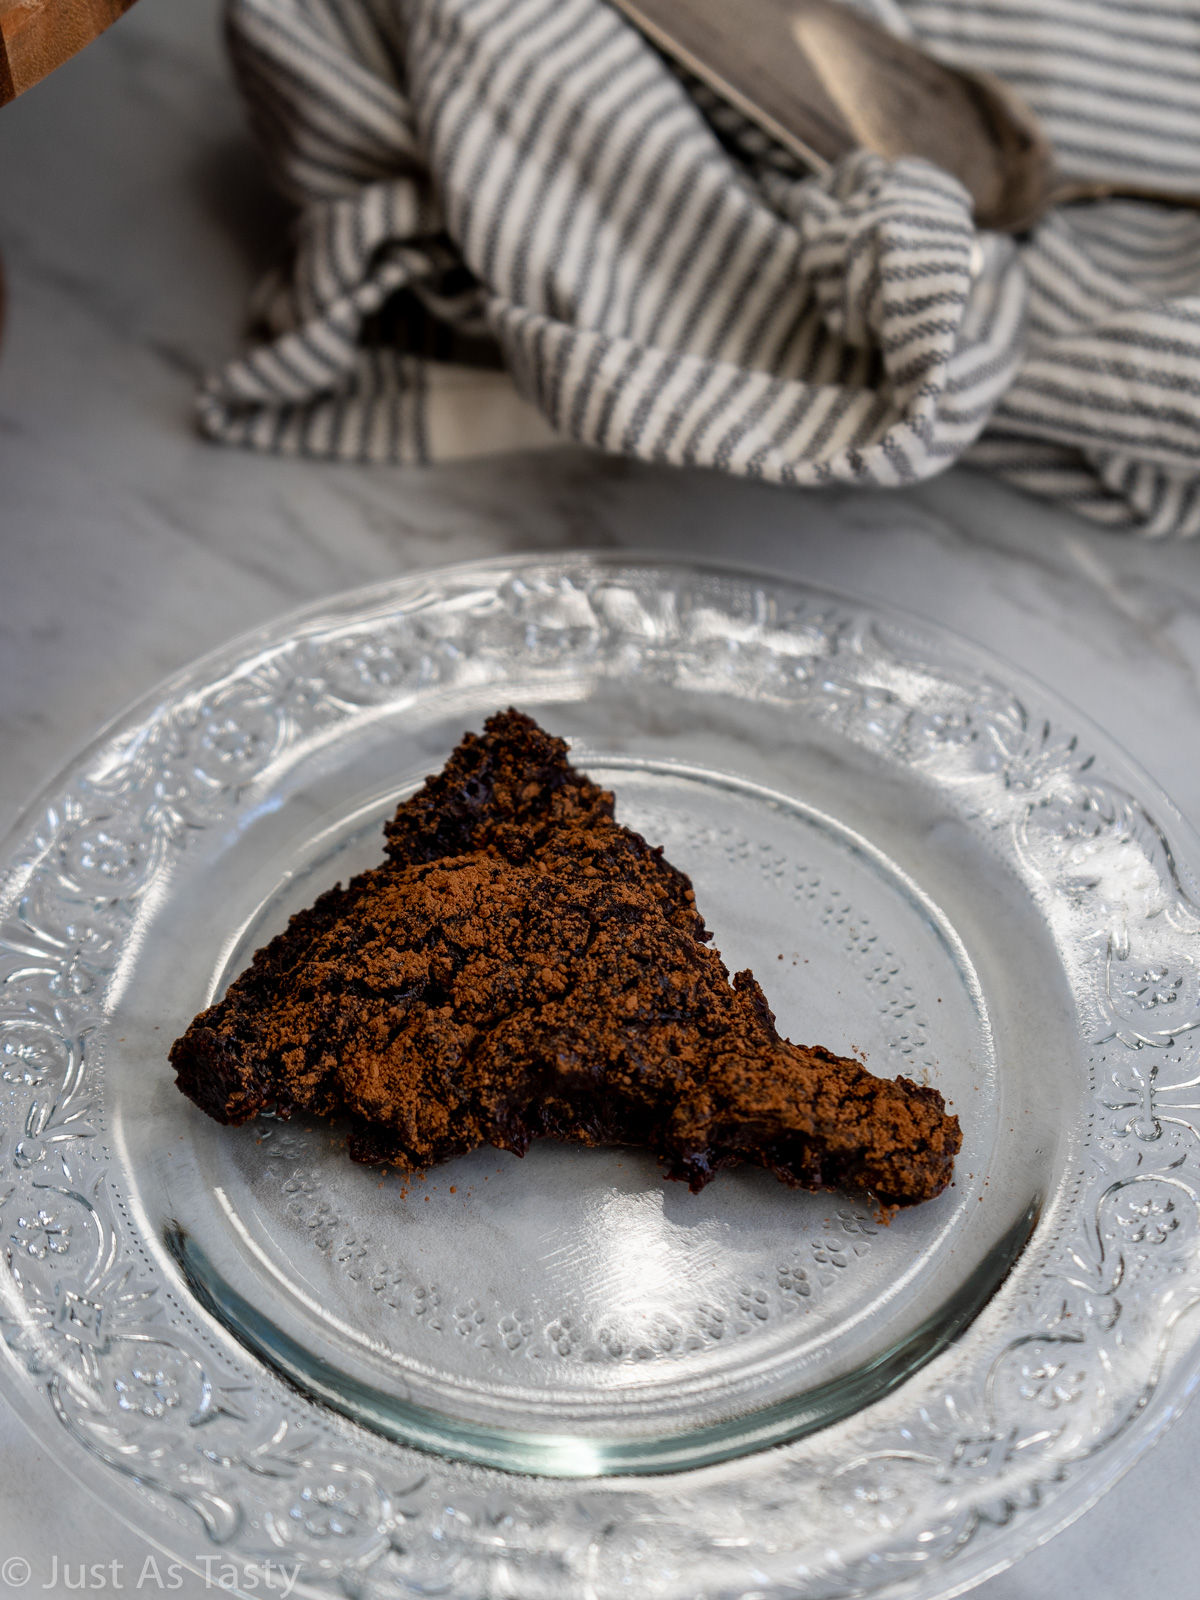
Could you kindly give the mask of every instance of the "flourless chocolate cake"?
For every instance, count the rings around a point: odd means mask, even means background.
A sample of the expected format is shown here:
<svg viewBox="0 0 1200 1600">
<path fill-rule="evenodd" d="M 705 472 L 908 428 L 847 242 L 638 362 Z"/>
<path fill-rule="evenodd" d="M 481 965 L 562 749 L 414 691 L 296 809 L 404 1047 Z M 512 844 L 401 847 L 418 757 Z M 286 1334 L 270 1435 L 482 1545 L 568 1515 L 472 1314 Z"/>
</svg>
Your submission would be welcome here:
<svg viewBox="0 0 1200 1600">
<path fill-rule="evenodd" d="M 930 1199 L 947 1185 L 962 1137 L 939 1092 L 904 1078 L 878 1079 L 856 1061 L 783 1040 L 753 974 L 729 976 L 698 913 L 690 881 L 639 835 L 614 821 L 614 798 L 568 764 L 566 744 L 514 709 L 489 718 L 482 736 L 471 734 L 386 826 L 387 860 L 323 895 L 262 950 L 218 1003 L 199 1015 L 170 1051 L 180 1089 L 218 1121 L 240 1125 L 267 1108 L 284 1115 L 300 1110 L 348 1120 L 350 1156 L 414 1171 L 485 1144 L 523 1154 L 535 1137 L 647 1146 L 696 1191 L 725 1165 L 748 1160 L 806 1188 L 861 1186 L 891 1205 Z"/>
</svg>

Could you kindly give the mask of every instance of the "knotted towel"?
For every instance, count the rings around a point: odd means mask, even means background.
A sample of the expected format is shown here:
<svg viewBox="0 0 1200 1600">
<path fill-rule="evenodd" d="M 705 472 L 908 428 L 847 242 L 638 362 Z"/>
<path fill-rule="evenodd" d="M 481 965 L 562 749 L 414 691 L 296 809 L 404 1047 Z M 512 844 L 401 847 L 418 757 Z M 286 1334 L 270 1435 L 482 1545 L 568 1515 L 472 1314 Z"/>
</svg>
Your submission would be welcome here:
<svg viewBox="0 0 1200 1600">
<path fill-rule="evenodd" d="M 423 461 L 545 443 L 557 435 L 656 461 L 699 464 L 785 484 L 903 484 L 930 476 L 961 456 L 1102 521 L 1156 537 L 1200 533 L 1200 215 L 1124 200 L 1061 209 L 1021 242 L 974 230 L 966 191 L 930 164 L 855 154 L 814 178 L 706 90 L 679 77 L 605 0 L 229 0 L 231 54 L 259 136 L 299 213 L 294 261 L 259 297 L 259 344 L 204 384 L 201 423 L 211 437 L 256 448 L 342 460 Z M 1042 116 L 1066 173 L 1200 191 L 1200 11 L 1181 1 L 867 0 L 875 15 L 956 62 L 985 67 L 1008 79 Z"/>
</svg>

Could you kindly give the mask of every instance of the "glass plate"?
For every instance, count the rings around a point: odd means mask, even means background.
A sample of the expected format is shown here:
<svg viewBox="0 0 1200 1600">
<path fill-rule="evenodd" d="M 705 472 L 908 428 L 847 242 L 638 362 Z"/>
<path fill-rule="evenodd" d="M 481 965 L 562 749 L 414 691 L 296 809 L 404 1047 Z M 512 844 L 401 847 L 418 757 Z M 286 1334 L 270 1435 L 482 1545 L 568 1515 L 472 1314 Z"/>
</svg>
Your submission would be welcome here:
<svg viewBox="0 0 1200 1600">
<path fill-rule="evenodd" d="M 926 625 L 780 579 L 638 558 L 578 557 L 469 565 L 375 587 L 287 618 L 190 669 L 115 724 L 46 792 L 5 846 L 0 959 L 4 1389 L 47 1446 L 153 1542 L 194 1566 L 199 1538 L 243 1570 L 300 1566 L 299 1593 L 567 1600 L 951 1594 L 1005 1563 L 1087 1506 L 1178 1407 L 1195 1366 L 1200 1276 L 1197 845 L 1167 804 L 1100 734 L 1011 669 Z M 186 1024 L 316 892 L 381 859 L 380 824 L 469 727 L 511 702 L 571 740 L 574 760 L 618 795 L 618 813 L 688 872 L 729 968 L 754 967 L 787 1035 L 938 1086 L 961 1118 L 965 1142 L 951 1190 L 888 1221 L 865 1195 L 794 1193 L 759 1171 L 731 1171 L 693 1197 L 640 1151 L 537 1144 L 523 1161 L 489 1149 L 410 1178 L 350 1164 L 338 1128 L 295 1120 L 221 1129 L 176 1093 L 165 1050 Z"/>
</svg>

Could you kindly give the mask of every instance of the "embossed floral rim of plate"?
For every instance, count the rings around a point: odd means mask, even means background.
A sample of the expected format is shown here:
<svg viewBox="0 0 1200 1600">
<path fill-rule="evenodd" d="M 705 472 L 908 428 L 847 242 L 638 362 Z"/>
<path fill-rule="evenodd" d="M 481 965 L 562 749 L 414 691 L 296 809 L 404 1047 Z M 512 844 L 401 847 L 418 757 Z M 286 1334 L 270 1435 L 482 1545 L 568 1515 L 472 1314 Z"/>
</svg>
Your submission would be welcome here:
<svg viewBox="0 0 1200 1600">
<path fill-rule="evenodd" d="M 1002 1566 L 1084 1509 L 1176 1412 L 1195 1372 L 1200 1276 L 1197 844 L 1166 801 L 1101 734 L 1020 674 L 925 624 L 780 579 L 643 558 L 581 556 L 462 566 L 365 590 L 282 620 L 187 670 L 110 727 L 44 794 L 5 845 L 0 997 L 3 1392 L 61 1461 L 152 1541 L 189 1564 L 202 1546 L 237 1561 L 299 1564 L 301 1594 L 670 1600 L 743 1596 L 950 1595 Z M 174 1090 L 166 1047 L 263 942 L 321 889 L 380 858 L 379 824 L 468 728 L 512 702 L 571 739 L 576 762 L 617 791 L 619 813 L 689 872 L 728 966 L 754 966 L 787 1034 L 938 1085 L 960 1115 L 966 1137 L 953 1189 L 885 1224 L 867 1197 L 792 1192 L 759 1171 L 730 1171 L 692 1197 L 641 1152 L 538 1144 L 525 1159 L 483 1151 L 414 1179 L 350 1164 L 338 1128 L 266 1119 L 237 1131 L 212 1124 Z"/>
</svg>

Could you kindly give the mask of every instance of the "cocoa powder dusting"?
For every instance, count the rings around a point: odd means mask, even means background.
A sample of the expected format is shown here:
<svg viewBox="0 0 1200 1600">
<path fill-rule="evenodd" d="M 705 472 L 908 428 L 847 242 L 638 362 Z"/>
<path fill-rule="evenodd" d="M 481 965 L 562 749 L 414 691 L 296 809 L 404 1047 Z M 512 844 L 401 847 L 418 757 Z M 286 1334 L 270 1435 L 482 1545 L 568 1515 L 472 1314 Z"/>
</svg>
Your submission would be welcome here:
<svg viewBox="0 0 1200 1600">
<path fill-rule="evenodd" d="M 197 1017 L 170 1051 L 180 1089 L 217 1120 L 237 1124 L 268 1108 L 349 1118 L 351 1156 L 414 1171 L 485 1144 L 523 1154 L 534 1137 L 647 1146 L 696 1191 L 728 1163 L 750 1160 L 803 1187 L 860 1186 L 892 1205 L 924 1200 L 945 1188 L 962 1138 L 939 1093 L 904 1079 L 877 1079 L 855 1061 L 781 1040 L 761 989 L 748 970 L 730 978 L 697 911 L 690 882 L 639 835 L 615 822 L 613 797 L 569 766 L 566 746 L 514 709 L 490 718 L 388 822 L 385 864 L 325 893 L 256 956 L 219 1003 Z"/>
</svg>

